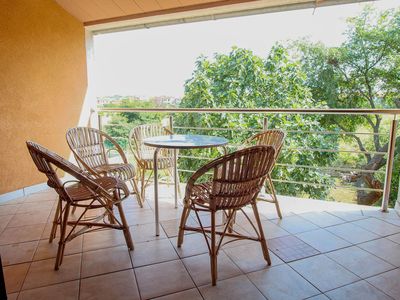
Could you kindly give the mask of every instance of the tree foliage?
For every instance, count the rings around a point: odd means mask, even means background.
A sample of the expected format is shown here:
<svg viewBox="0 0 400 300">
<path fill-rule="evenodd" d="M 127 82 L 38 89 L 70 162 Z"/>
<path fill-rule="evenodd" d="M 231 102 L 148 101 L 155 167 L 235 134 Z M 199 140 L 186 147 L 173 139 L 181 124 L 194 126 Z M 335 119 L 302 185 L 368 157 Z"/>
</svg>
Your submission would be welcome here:
<svg viewBox="0 0 400 300">
<path fill-rule="evenodd" d="M 347 40 L 339 47 L 328 48 L 321 44 L 314 44 L 304 41 L 294 43 L 292 49 L 298 55 L 307 78 L 306 82 L 312 93 L 315 103 L 325 103 L 332 108 L 400 108 L 400 100 L 399 95 L 400 89 L 400 10 L 378 13 L 368 6 L 360 15 L 348 20 L 349 26 L 345 34 Z M 358 134 L 347 135 L 345 141 L 352 141 L 355 147 L 364 154 L 356 163 L 358 168 L 371 171 L 381 170 L 386 164 L 386 158 L 384 154 L 370 152 L 387 152 L 388 142 L 389 120 L 379 115 L 347 116 L 342 117 L 332 116 L 325 116 L 324 124 L 334 124 L 341 130 L 347 132 L 367 131 L 374 134 L 368 138 Z M 348 178 L 360 188 L 383 189 L 383 176 L 376 173 L 369 173 L 357 172 Z M 357 194 L 357 203 L 370 205 L 377 202 L 381 198 L 382 192 L 359 190 Z M 398 172 L 395 172 L 393 183 L 392 201 L 394 200 L 398 183 Z"/>
<path fill-rule="evenodd" d="M 276 44 L 265 59 L 255 55 L 251 51 L 234 47 L 229 54 L 216 54 L 212 60 L 201 56 L 197 61 L 193 76 L 185 83 L 185 93 L 181 103 L 181 107 L 260 108 L 307 108 L 316 107 L 311 98 L 311 93 L 305 82 L 307 78 L 299 63 L 290 59 L 288 51 L 283 45 Z M 268 117 L 268 123 L 270 128 L 283 128 L 289 133 L 286 142 L 286 149 L 283 153 L 279 162 L 285 166 L 280 165 L 275 168 L 274 177 L 284 181 L 307 182 L 314 184 L 277 183 L 276 187 L 281 194 L 301 196 L 305 195 L 310 197 L 323 198 L 326 194 L 327 190 L 325 186 L 333 183 L 332 177 L 315 168 L 296 168 L 292 165 L 314 166 L 325 165 L 335 159 L 336 154 L 329 152 L 300 151 L 299 148 L 316 148 L 335 145 L 337 141 L 336 136 L 304 135 L 296 131 L 321 131 L 321 116 L 299 115 L 276 115 Z M 256 130 L 261 128 L 263 119 L 262 114 L 216 114 L 187 114 L 177 116 L 176 121 L 180 126 L 188 127 L 221 128 L 233 129 L 231 131 L 217 130 L 212 131 L 214 135 L 226 136 L 233 144 L 240 144 Z M 190 159 L 180 161 L 181 168 L 196 170 L 203 162 Z M 209 150 L 207 154 L 218 155 L 217 151 Z M 194 155 L 201 156 L 200 151 L 194 151 Z M 323 108 L 323 103 L 317 105 Z"/>
</svg>

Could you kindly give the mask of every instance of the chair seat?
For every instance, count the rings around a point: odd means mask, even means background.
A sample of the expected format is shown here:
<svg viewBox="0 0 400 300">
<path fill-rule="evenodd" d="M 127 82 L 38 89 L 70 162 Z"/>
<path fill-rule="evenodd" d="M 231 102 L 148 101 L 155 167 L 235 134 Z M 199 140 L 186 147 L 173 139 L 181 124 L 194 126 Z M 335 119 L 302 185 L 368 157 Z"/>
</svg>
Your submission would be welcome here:
<svg viewBox="0 0 400 300">
<path fill-rule="evenodd" d="M 133 165 L 131 164 L 117 163 L 119 164 L 110 164 L 97 166 L 97 167 L 93 169 L 100 174 L 109 176 L 116 177 L 124 181 L 126 181 L 130 179 L 135 177 L 135 170 Z"/>
<path fill-rule="evenodd" d="M 93 199 L 93 193 L 86 187 L 79 183 L 74 184 L 69 186 L 65 188 L 66 191 L 72 201 L 75 202 Z M 121 181 L 111 177 L 101 177 L 93 179 L 94 181 L 107 191 L 111 192 L 118 188 L 126 191 L 126 185 Z"/>
<path fill-rule="evenodd" d="M 190 198 L 194 203 L 203 206 L 208 207 L 210 202 L 210 197 L 212 189 L 212 182 L 207 182 L 203 183 L 197 184 L 192 187 Z"/>
</svg>

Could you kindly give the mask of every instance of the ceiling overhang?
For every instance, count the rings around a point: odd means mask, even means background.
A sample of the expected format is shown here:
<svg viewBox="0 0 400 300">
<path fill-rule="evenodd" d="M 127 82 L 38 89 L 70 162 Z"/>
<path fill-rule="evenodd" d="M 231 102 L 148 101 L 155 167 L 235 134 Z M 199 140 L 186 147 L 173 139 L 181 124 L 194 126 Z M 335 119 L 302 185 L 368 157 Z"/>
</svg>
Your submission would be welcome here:
<svg viewBox="0 0 400 300">
<path fill-rule="evenodd" d="M 332 5 L 367 1 L 365 0 L 216 0 L 103 0 L 54 0 L 67 11 L 81 21 L 89 31 L 111 31 L 129 29 L 139 27 L 143 28 L 164 25 L 216 19 L 245 15 L 255 14 Z"/>
</svg>

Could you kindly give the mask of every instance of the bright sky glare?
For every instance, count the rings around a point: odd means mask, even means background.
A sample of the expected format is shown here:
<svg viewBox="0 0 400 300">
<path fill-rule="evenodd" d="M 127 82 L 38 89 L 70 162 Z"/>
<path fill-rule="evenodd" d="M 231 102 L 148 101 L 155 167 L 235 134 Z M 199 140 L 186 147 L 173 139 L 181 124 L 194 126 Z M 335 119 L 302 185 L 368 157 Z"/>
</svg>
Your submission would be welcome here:
<svg viewBox="0 0 400 300">
<path fill-rule="evenodd" d="M 94 39 L 95 67 L 94 72 L 95 92 L 96 96 L 126 95 L 146 97 L 163 95 L 179 97 L 183 96 L 183 86 L 185 81 L 190 78 L 195 66 L 196 59 L 201 55 L 212 57 L 214 53 L 228 53 L 233 46 L 249 49 L 259 56 L 266 57 L 271 47 L 275 42 L 299 39 L 305 37 L 314 42 L 320 41 L 329 46 L 338 46 L 343 40 L 343 33 L 346 27 L 346 18 L 360 14 L 366 2 L 329 7 L 317 8 L 313 15 L 313 9 L 309 9 L 225 19 L 143 29 L 97 35 Z M 372 4 L 380 10 L 400 7 L 400 0 L 381 0 Z"/>
</svg>

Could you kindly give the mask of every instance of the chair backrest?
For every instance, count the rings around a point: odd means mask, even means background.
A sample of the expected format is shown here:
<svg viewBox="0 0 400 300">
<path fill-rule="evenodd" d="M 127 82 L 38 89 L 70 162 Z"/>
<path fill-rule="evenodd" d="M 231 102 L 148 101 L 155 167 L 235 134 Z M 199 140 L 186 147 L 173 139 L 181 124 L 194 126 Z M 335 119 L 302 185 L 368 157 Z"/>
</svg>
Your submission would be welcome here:
<svg viewBox="0 0 400 300">
<path fill-rule="evenodd" d="M 266 130 L 253 136 L 248 139 L 246 143 L 249 144 L 269 146 L 273 146 L 275 149 L 275 157 L 278 157 L 282 148 L 284 141 L 286 135 L 285 132 L 279 129 L 269 129 L 271 130 Z"/>
<path fill-rule="evenodd" d="M 108 161 L 105 148 L 104 142 L 106 141 L 110 142 L 115 147 L 116 142 L 109 136 L 105 133 L 97 129 L 88 127 L 76 127 L 68 130 L 66 134 L 66 140 L 78 163 L 81 168 L 88 170 L 93 174 L 94 173 L 93 169 L 99 166 L 108 164 Z"/>
<path fill-rule="evenodd" d="M 59 178 L 53 166 L 60 169 L 69 174 L 75 178 L 82 184 L 86 186 L 94 191 L 99 192 L 100 187 L 88 177 L 84 175 L 82 171 L 78 167 L 74 165 L 57 154 L 42 146 L 36 143 L 31 141 L 27 141 L 26 143 L 30 154 L 33 160 L 39 171 L 45 174 L 48 179 L 47 183 L 49 187 L 54 188 L 55 190 L 60 196 L 63 200 L 69 201 L 70 199 L 65 189 L 63 184 Z"/>
<path fill-rule="evenodd" d="M 140 125 L 131 129 L 129 136 L 129 141 L 130 147 L 136 159 L 138 160 L 146 158 L 153 158 L 154 148 L 144 145 L 143 141 L 145 138 L 164 135 L 169 135 L 173 133 L 160 124 L 146 124 L 144 125 Z"/>
<path fill-rule="evenodd" d="M 240 150 L 221 157 L 206 165 L 193 175 L 194 177 L 196 173 L 203 174 L 211 170 L 213 174 L 211 195 L 210 196 L 210 204 L 212 209 L 226 209 L 245 206 L 256 198 L 263 185 L 266 177 L 273 167 L 275 150 L 273 146 L 255 146 Z"/>
</svg>

